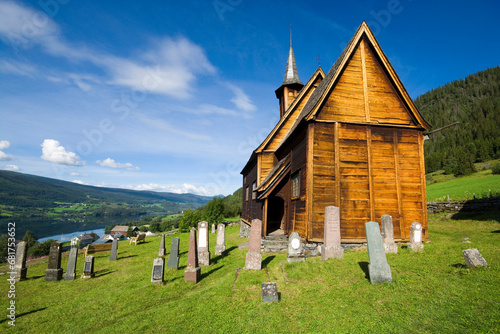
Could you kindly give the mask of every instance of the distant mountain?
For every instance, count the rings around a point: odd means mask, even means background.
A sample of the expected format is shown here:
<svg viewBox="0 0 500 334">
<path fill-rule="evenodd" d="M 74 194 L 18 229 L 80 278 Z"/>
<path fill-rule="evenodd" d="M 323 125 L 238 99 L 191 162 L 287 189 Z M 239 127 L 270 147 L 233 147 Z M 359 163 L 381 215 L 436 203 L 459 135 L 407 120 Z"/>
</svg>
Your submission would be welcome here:
<svg viewBox="0 0 500 334">
<path fill-rule="evenodd" d="M 189 194 L 180 194 L 164 192 L 142 191 L 88 186 L 60 180 L 8 171 L 0 171 L 0 218 L 1 234 L 7 230 L 5 225 L 10 221 L 16 221 L 19 226 L 16 230 L 18 239 L 22 238 L 26 230 L 30 229 L 39 237 L 70 230 L 75 230 L 104 224 L 113 221 L 128 219 L 133 220 L 148 212 L 156 211 L 176 213 L 189 208 L 197 208 L 210 201 L 212 197 Z M 79 203 L 80 205 L 69 205 Z"/>
<path fill-rule="evenodd" d="M 416 98 L 415 104 L 424 117 L 432 126 L 430 132 L 456 122 L 460 124 L 428 135 L 430 139 L 425 141 L 424 147 L 426 168 L 427 173 L 442 169 L 449 174 L 462 175 L 472 173 L 474 168 L 473 163 L 486 161 L 493 159 L 500 158 L 500 67 L 495 67 L 468 76 L 464 79 L 457 80 L 432 90 Z"/>
</svg>

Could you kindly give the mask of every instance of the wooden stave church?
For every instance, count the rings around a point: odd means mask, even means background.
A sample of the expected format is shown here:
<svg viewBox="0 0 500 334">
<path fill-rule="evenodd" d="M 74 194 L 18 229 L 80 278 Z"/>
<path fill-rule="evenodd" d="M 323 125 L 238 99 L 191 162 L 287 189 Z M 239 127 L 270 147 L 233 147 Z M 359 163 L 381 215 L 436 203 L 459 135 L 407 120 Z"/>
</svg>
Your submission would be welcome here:
<svg viewBox="0 0 500 334">
<path fill-rule="evenodd" d="M 341 239 L 343 243 L 366 242 L 364 223 L 372 220 L 380 223 L 382 214 L 390 214 L 393 218 L 395 241 L 409 241 L 411 223 L 416 222 L 422 223 L 424 240 L 428 239 L 423 134 L 430 126 L 420 114 L 367 24 L 363 22 L 327 74 L 319 67 L 305 85 L 299 80 L 292 45 L 290 47 L 284 82 L 275 92 L 280 102 L 280 120 L 262 143 L 252 153 L 241 173 L 243 177 L 243 202 L 241 219 L 250 224 L 252 219 L 262 219 L 264 236 L 280 228 L 287 235 L 296 230 L 306 241 L 323 242 L 324 208 L 332 204 L 340 208 Z"/>
</svg>

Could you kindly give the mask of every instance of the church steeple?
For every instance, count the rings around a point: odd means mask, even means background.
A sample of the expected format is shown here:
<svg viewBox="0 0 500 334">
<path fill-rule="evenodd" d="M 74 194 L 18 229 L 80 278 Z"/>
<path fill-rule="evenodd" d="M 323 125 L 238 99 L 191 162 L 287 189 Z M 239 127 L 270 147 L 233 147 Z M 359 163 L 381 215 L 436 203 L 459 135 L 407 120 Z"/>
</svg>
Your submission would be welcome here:
<svg viewBox="0 0 500 334">
<path fill-rule="evenodd" d="M 299 78 L 293 50 L 292 41 L 292 29 L 290 26 L 290 47 L 287 62 L 285 73 L 284 80 L 282 84 L 275 92 L 277 97 L 280 101 L 280 118 L 283 116 L 286 110 L 293 100 L 298 94 L 304 85 Z"/>
</svg>

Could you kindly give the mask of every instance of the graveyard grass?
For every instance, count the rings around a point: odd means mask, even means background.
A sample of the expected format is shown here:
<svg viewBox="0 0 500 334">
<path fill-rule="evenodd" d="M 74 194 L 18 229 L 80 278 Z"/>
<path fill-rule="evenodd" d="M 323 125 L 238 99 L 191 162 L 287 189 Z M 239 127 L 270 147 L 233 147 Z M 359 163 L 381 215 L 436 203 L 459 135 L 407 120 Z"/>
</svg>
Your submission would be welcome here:
<svg viewBox="0 0 500 334">
<path fill-rule="evenodd" d="M 226 252 L 224 256 L 213 256 L 217 234 L 209 233 L 212 261 L 210 267 L 202 267 L 201 281 L 197 284 L 184 282 L 184 271 L 186 267 L 189 233 L 177 234 L 180 238 L 180 271 L 165 268 L 165 285 L 150 284 L 153 260 L 157 255 L 160 242 L 160 237 L 147 237 L 145 243 L 130 246 L 126 240 L 119 243 L 117 261 L 109 262 L 109 252 L 95 254 L 96 277 L 92 279 L 81 279 L 84 257 L 79 255 L 77 266 L 77 279 L 73 281 L 46 282 L 43 275 L 48 263 L 28 263 L 27 281 L 16 282 L 16 331 L 30 333 L 124 333 L 129 332 L 216 333 L 290 333 L 400 333 L 498 333 L 500 329 L 500 223 L 489 216 L 458 220 L 447 214 L 430 215 L 429 228 L 431 242 L 425 244 L 424 253 L 413 253 L 399 243 L 398 254 L 387 254 L 394 283 L 371 285 L 367 277 L 368 254 L 366 249 L 346 251 L 344 259 L 330 259 L 323 263 L 320 257 L 308 258 L 302 263 L 286 263 L 286 252 L 275 254 L 263 253 L 263 271 L 240 270 L 235 282 L 236 269 L 244 266 L 247 249 L 239 249 L 238 244 L 249 240 L 238 237 L 239 227 L 227 227 L 226 232 Z M 490 268 L 466 268 L 462 249 L 477 248 L 489 264 Z M 5 333 L 9 328 L 6 310 L 9 304 L 7 276 L 0 277 L 2 318 L 0 326 Z M 262 303 L 261 286 L 262 282 L 276 282 L 281 299 L 279 303 Z M 167 236 L 165 243 L 168 253 L 173 236 Z M 62 261 L 62 268 L 67 269 L 67 252 Z M 463 243 L 462 238 L 468 238 L 472 243 Z"/>
</svg>

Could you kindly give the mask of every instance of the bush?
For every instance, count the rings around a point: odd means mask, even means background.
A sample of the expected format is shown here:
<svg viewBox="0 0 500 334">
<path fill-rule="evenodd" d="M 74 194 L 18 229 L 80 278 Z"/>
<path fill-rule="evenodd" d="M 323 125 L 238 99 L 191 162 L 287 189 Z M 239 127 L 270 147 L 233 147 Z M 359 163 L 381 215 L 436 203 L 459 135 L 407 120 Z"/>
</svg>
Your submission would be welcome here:
<svg viewBox="0 0 500 334">
<path fill-rule="evenodd" d="M 500 174 L 500 162 L 498 163 L 496 163 L 492 168 L 492 173 L 495 174 Z"/>
</svg>

